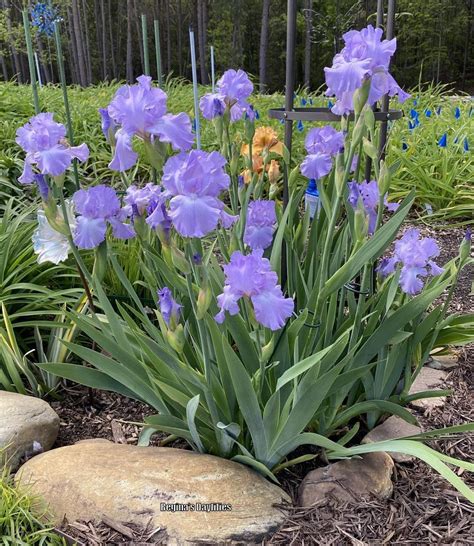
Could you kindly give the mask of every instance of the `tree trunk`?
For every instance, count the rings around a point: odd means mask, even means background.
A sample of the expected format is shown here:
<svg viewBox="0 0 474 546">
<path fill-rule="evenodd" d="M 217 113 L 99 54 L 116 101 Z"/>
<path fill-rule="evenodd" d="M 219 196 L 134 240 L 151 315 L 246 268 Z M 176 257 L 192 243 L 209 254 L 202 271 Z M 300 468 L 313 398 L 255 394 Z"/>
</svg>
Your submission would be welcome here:
<svg viewBox="0 0 474 546">
<path fill-rule="evenodd" d="M 116 73 L 117 69 L 116 64 L 116 57 L 114 49 L 114 40 L 113 23 L 111 7 L 111 0 L 108 0 L 108 11 L 109 33 L 110 52 L 110 56 L 112 67 L 112 73 L 114 78 L 118 78 Z"/>
<path fill-rule="evenodd" d="M 23 83 L 21 62 L 20 57 L 14 45 L 10 45 L 10 49 L 13 61 L 13 69 L 19 83 Z M 5 18 L 7 30 L 7 34 L 10 39 L 10 44 L 13 44 L 12 35 L 11 7 L 9 0 L 5 0 L 3 3 L 3 7 L 5 12 Z"/>
<path fill-rule="evenodd" d="M 260 93 L 264 93 L 267 85 L 267 60 L 268 38 L 269 16 L 270 0 L 263 0 L 260 41 L 259 60 L 259 71 Z"/>
<path fill-rule="evenodd" d="M 179 76 L 183 76 L 183 51 L 182 28 L 182 5 L 181 0 L 177 0 L 177 30 L 178 52 L 178 60 Z"/>
<path fill-rule="evenodd" d="M 133 1 L 134 8 L 134 17 L 136 32 L 137 37 L 138 41 L 140 55 L 141 69 L 142 75 L 145 71 L 144 60 L 144 52 L 141 29 L 140 19 L 137 8 L 136 0 Z"/>
<path fill-rule="evenodd" d="M 88 85 L 92 83 L 92 68 L 90 48 L 89 31 L 88 19 L 87 6 L 86 0 L 82 0 L 82 7 L 83 17 L 82 17 L 84 28 L 84 35 L 85 39 L 83 42 L 85 53 L 86 65 Z"/>
<path fill-rule="evenodd" d="M 468 62 L 469 58 L 469 54 L 471 41 L 471 36 L 473 28 L 474 23 L 473 10 L 473 1 L 469 0 L 468 9 L 467 29 L 466 34 L 464 46 L 463 66 L 462 71 L 462 86 L 464 87 L 466 79 Z"/>
<path fill-rule="evenodd" d="M 166 27 L 167 45 L 167 69 L 168 75 L 171 71 L 171 32 L 170 15 L 170 11 L 169 0 L 165 0 Z"/>
<path fill-rule="evenodd" d="M 74 44 L 77 55 L 78 66 L 79 82 L 81 86 L 87 86 L 87 72 L 84 48 L 82 43 L 81 28 L 80 17 L 79 0 L 72 0 L 72 18 L 74 38 Z"/>
<path fill-rule="evenodd" d="M 134 76 L 133 73 L 132 47 L 132 0 L 127 0 L 127 35 L 126 58 L 126 78 L 129 83 L 133 83 Z"/>
<path fill-rule="evenodd" d="M 8 73 L 6 63 L 3 55 L 0 55 L 0 62 L 2 70 L 3 79 L 5 82 L 8 81 Z"/>
<path fill-rule="evenodd" d="M 46 53 L 41 36 L 38 35 L 36 40 L 39 54 L 38 57 L 43 69 L 45 83 L 50 83 L 52 80 L 47 60 Z"/>
<path fill-rule="evenodd" d="M 107 47 L 106 28 L 106 18 L 104 2 L 105 1 L 101 0 L 100 3 L 100 12 L 101 30 L 100 34 L 98 31 L 98 41 L 100 42 L 99 51 L 101 51 L 101 56 L 102 78 L 104 81 L 108 79 Z M 99 28 L 99 19 L 97 19 L 97 28 Z"/>
<path fill-rule="evenodd" d="M 200 73 L 201 83 L 205 86 L 208 82 L 208 76 L 206 66 L 206 45 L 207 23 L 207 0 L 198 0 L 197 6 L 198 24 L 198 39 L 199 57 Z"/>
<path fill-rule="evenodd" d="M 304 86 L 309 90 L 310 86 L 311 74 L 311 60 L 312 38 L 312 23 L 313 15 L 312 11 L 313 7 L 313 0 L 305 0 L 305 38 L 304 61 Z"/>
</svg>

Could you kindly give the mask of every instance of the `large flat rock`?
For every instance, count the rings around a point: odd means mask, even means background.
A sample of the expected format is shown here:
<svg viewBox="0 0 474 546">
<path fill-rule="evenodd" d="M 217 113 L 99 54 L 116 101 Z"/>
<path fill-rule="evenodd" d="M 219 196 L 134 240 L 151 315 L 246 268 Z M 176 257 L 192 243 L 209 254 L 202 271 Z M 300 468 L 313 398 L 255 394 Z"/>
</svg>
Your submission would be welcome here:
<svg viewBox="0 0 474 546">
<path fill-rule="evenodd" d="M 243 465 L 216 457 L 173 448 L 141 447 L 115 444 L 105 441 L 87 441 L 71 446 L 59 448 L 31 459 L 18 471 L 17 480 L 32 487 L 33 491 L 43 496 L 58 523 L 65 517 L 71 522 L 77 520 L 100 521 L 104 516 L 122 523 L 134 523 L 145 527 L 151 519 L 154 528 L 166 529 L 168 544 L 212 543 L 239 542 L 246 543 L 257 542 L 279 527 L 285 516 L 284 511 L 276 505 L 289 500 L 288 496 L 278 487 Z"/>
<path fill-rule="evenodd" d="M 437 390 L 441 390 L 445 387 L 445 383 L 448 373 L 439 369 L 434 369 L 425 365 L 420 371 L 412 385 L 409 391 L 410 395 L 426 391 Z M 444 395 L 439 397 L 434 397 L 418 399 L 411 402 L 412 406 L 418 409 L 429 413 L 436 408 L 445 406 L 446 398 Z"/>
<path fill-rule="evenodd" d="M 45 451 L 51 448 L 55 441 L 59 430 L 59 417 L 47 402 L 37 398 L 4 391 L 0 391 L 0 450 L 3 450 L 0 459 L 0 468 L 6 460 L 9 467 L 15 469 L 22 458 L 32 454 L 36 451 L 41 450 Z"/>
</svg>

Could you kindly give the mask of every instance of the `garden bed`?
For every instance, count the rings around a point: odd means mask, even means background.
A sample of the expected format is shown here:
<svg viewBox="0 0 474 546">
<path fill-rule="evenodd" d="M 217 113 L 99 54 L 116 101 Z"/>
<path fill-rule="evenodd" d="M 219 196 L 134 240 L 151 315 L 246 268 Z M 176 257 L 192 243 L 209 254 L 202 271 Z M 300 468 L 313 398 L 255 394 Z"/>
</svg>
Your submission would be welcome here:
<svg viewBox="0 0 474 546">
<path fill-rule="evenodd" d="M 271 544 L 319 544 L 323 545 L 400 544 L 471 544 L 474 533 L 474 506 L 452 489 L 446 481 L 422 462 L 397 465 L 393 479 L 395 491 L 389 500 L 374 500 L 345 505 L 331 503 L 325 506 L 316 505 L 310 508 L 291 508 L 284 524 L 267 542 Z M 140 427 L 134 423 L 141 423 L 151 412 L 147 406 L 117 394 L 103 391 L 91 391 L 83 387 L 76 386 L 62 391 L 63 400 L 51 403 L 62 421 L 56 447 L 69 445 L 81 440 L 92 438 L 102 438 L 120 443 L 137 444 Z M 428 413 L 416 413 L 423 428 L 427 430 L 474 421 L 474 346 L 470 345 L 459 351 L 459 365 L 448 374 L 447 387 L 454 393 L 448 397 L 445 405 Z M 62 528 L 62 532 L 88 546 L 107 544 L 161 544 L 162 539 L 156 529 L 137 529 L 132 526 L 122 527 L 110 521 L 94 526 L 90 523 L 73 523 Z M 418 226 L 426 237 L 435 233 L 441 249 L 441 262 L 445 262 L 457 254 L 463 231 L 459 229 L 446 229 L 442 227 Z M 465 460 L 474 460 L 474 439 L 471 434 L 432 442 L 432 446 L 451 456 Z M 472 267 L 462 271 L 451 306 L 451 312 L 470 312 L 474 307 L 471 293 Z M 286 470 L 279 476 L 284 490 L 295 500 L 299 485 L 308 471 L 325 463 L 317 458 L 312 461 Z M 159 445 L 166 436 L 158 432 L 152 439 L 152 445 Z M 462 477 L 469 486 L 474 486 L 474 477 L 466 472 Z M 183 440 L 172 443 L 173 447 L 187 448 Z"/>
</svg>

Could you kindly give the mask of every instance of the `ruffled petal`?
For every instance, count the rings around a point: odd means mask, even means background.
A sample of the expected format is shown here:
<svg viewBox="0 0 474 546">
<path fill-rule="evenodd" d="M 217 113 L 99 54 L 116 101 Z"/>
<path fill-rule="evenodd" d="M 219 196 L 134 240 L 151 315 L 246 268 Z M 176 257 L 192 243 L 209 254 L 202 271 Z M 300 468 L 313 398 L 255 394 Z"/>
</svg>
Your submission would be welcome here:
<svg viewBox="0 0 474 546">
<path fill-rule="evenodd" d="M 116 145 L 113 160 L 108 164 L 110 169 L 122 172 L 134 166 L 137 162 L 138 154 L 132 150 L 131 135 L 121 129 L 116 132 Z"/>
<path fill-rule="evenodd" d="M 331 171 L 332 165 L 332 161 L 330 156 L 322 153 L 308 155 L 301 164 L 300 168 L 303 175 L 310 179 L 319 179 L 326 175 Z"/>
<path fill-rule="evenodd" d="M 422 291 L 423 286 L 423 282 L 418 276 L 426 276 L 427 272 L 426 268 L 420 267 L 410 267 L 404 266 L 401 271 L 400 278 L 400 285 L 403 291 L 408 294 L 414 295 Z"/>
<path fill-rule="evenodd" d="M 30 184 L 34 182 L 34 172 L 33 172 L 31 164 L 27 156 L 25 159 L 22 173 L 18 180 L 21 184 Z"/>
<path fill-rule="evenodd" d="M 46 262 L 50 262 L 56 265 L 66 260 L 71 249 L 67 237 L 53 229 L 50 225 L 43 210 L 39 209 L 37 212 L 38 227 L 34 232 L 32 238 L 34 252 L 37 254 L 37 262 L 41 264 Z"/>
<path fill-rule="evenodd" d="M 72 157 L 77 159 L 81 162 L 85 162 L 89 158 L 89 154 L 90 154 L 88 146 L 84 143 L 82 145 L 76 146 L 71 147 L 70 150 Z"/>
<path fill-rule="evenodd" d="M 83 216 L 79 216 L 77 219 L 77 224 L 74 235 L 74 243 L 81 249 L 92 249 L 96 247 L 105 240 L 106 230 L 106 221 L 101 218 L 87 218 Z"/>
<path fill-rule="evenodd" d="M 69 148 L 67 148 L 62 145 L 57 145 L 47 149 L 39 151 L 34 154 L 34 159 L 39 169 L 42 174 L 48 174 L 52 176 L 58 176 L 64 173 L 70 165 L 72 160 L 72 155 Z"/>
<path fill-rule="evenodd" d="M 171 144 L 174 150 L 179 151 L 189 150 L 194 142 L 194 136 L 192 132 L 192 127 L 190 119 L 188 115 L 184 113 L 180 113 L 176 115 L 168 114 L 161 117 L 150 129 L 150 133 L 158 136 L 160 140 Z"/>
<path fill-rule="evenodd" d="M 135 231 L 132 225 L 128 224 L 122 222 L 116 218 L 113 217 L 108 219 L 111 226 L 114 237 L 118 238 L 123 240 L 133 238 L 135 235 Z"/>
<path fill-rule="evenodd" d="M 277 330 L 283 327 L 292 314 L 294 309 L 294 301 L 290 298 L 285 298 L 278 284 L 270 290 L 263 291 L 258 294 L 251 297 L 257 321 L 264 326 L 272 330 Z"/>
<path fill-rule="evenodd" d="M 193 196 L 179 195 L 172 198 L 170 202 L 170 209 L 169 214 L 174 226 L 179 234 L 185 237 L 203 237 L 215 229 L 220 217 L 222 207 L 222 203 L 215 198 L 210 196 Z"/>
<path fill-rule="evenodd" d="M 238 302 L 241 296 L 232 291 L 232 289 L 229 285 L 225 285 L 223 291 L 224 292 L 217 297 L 217 303 L 220 308 L 220 312 L 215 316 L 215 320 L 219 323 L 222 323 L 224 320 L 226 310 L 232 316 L 239 313 L 239 309 Z"/>
<path fill-rule="evenodd" d="M 244 237 L 244 243 L 248 245 L 252 249 L 265 249 L 271 245 L 273 238 L 273 234 L 274 230 L 273 226 L 266 226 L 248 225 L 245 230 Z"/>
</svg>

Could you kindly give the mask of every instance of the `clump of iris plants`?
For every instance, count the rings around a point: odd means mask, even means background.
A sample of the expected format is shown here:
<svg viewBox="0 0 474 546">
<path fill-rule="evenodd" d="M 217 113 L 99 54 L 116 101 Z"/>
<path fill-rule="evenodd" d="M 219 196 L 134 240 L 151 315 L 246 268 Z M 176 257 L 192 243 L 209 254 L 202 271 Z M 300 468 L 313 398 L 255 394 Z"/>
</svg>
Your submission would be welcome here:
<svg viewBox="0 0 474 546">
<path fill-rule="evenodd" d="M 391 166 L 380 160 L 372 106 L 385 95 L 407 97 L 389 73 L 389 62 L 396 49 L 396 40 L 382 40 L 382 30 L 371 27 L 344 34 L 345 46 L 325 71 L 328 94 L 336 98 L 332 111 L 341 116 L 339 125 L 310 127 L 305 137 L 306 158 L 296 166 L 273 129 L 257 129 L 258 116 L 251 103 L 252 83 L 244 70 L 226 70 L 215 89 L 200 99 L 201 114 L 215 125 L 217 150 L 197 150 L 188 114 L 167 112 L 167 94 L 142 75 L 135 85 L 122 86 L 101 113 L 103 134 L 111 148 L 110 168 L 123 174 L 116 186 L 87 184 L 70 196 L 65 192 L 68 167 L 79 159 L 87 170 L 87 146 L 69 147 L 63 126 L 53 121 L 52 114 L 39 115 L 19 130 L 17 142 L 26 152 L 22 183 L 37 183 L 42 203 L 33 245 L 40 261 L 57 263 L 73 255 L 91 303 L 89 317 L 72 312 L 73 324 L 95 342 L 96 350 L 69 343 L 71 351 L 94 368 L 96 373 L 77 364 L 41 364 L 42 369 L 89 385 L 127 393 L 157 411 L 144 422 L 143 445 L 157 429 L 185 439 L 194 449 L 243 462 L 274 480 L 281 469 L 315 457 L 313 452 L 293 458 L 294 450 L 312 444 L 329 460 L 374 451 L 397 451 L 414 455 L 431 464 L 470 500 L 474 495 L 443 461 L 474 471 L 472 464 L 442 456 L 414 438 L 356 446 L 353 440 L 362 428 L 371 428 L 391 413 L 413 423 L 417 419 L 404 407 L 414 398 L 409 389 L 434 348 L 444 348 L 447 328 L 452 341 L 466 342 L 466 336 L 457 336 L 445 314 L 460 270 L 470 262 L 470 237 L 461 242 L 459 256 L 441 267 L 437 243 L 414 230 L 398 235 L 415 197 L 413 193 L 398 203 L 390 199 Z M 133 239 L 139 248 L 140 284 L 156 302 L 152 309 L 144 303 L 116 258 L 115 248 L 127 249 Z M 130 300 L 126 306 L 109 300 L 102 284 L 107 267 L 119 279 Z M 152 166 L 156 179 L 140 183 L 129 173 L 139 161 Z M 316 211 L 303 210 L 306 186 L 317 189 L 321 205 Z M 358 173 L 368 157 L 373 165 L 370 180 L 361 180 Z M 94 254 L 94 269 L 87 269 L 83 255 Z M 289 185 L 283 192 L 281 171 Z"/>
</svg>

